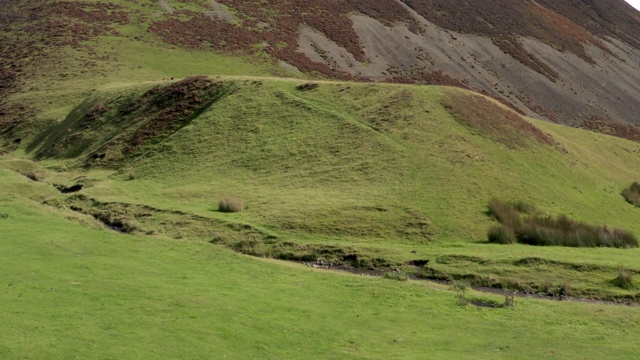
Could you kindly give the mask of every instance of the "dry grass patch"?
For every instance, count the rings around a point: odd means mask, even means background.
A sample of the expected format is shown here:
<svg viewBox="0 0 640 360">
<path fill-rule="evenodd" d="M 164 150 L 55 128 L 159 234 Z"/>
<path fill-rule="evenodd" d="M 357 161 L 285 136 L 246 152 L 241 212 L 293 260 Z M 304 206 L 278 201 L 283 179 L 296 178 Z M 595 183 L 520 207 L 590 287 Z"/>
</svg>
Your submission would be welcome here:
<svg viewBox="0 0 640 360">
<path fill-rule="evenodd" d="M 231 197 L 222 197 L 218 203 L 218 207 L 219 211 L 227 213 L 233 213 L 240 212 L 244 210 L 244 204 L 243 200 L 237 198 Z"/>
</svg>

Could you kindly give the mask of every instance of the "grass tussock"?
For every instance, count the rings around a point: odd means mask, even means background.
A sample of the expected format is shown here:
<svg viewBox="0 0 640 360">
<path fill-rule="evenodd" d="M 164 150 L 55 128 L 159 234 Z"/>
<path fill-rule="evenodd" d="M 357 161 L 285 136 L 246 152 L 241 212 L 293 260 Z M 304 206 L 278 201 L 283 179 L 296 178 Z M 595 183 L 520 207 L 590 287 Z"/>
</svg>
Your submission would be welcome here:
<svg viewBox="0 0 640 360">
<path fill-rule="evenodd" d="M 623 268 L 619 268 L 618 272 L 618 276 L 613 280 L 614 285 L 615 285 L 623 289 L 627 289 L 628 290 L 633 288 L 634 286 L 633 279 L 633 275 L 632 271 Z"/>
<path fill-rule="evenodd" d="M 633 182 L 630 186 L 622 191 L 622 195 L 628 203 L 629 203 L 637 207 L 640 207 L 640 183 L 636 182 Z"/>
<path fill-rule="evenodd" d="M 495 225 L 490 228 L 488 232 L 488 238 L 489 242 L 493 243 L 504 244 L 511 244 L 516 243 L 517 239 L 516 240 L 516 235 L 513 229 L 503 225 Z"/>
<path fill-rule="evenodd" d="M 241 199 L 230 197 L 222 197 L 218 203 L 218 207 L 219 211 L 227 213 L 233 213 L 240 212 L 244 210 L 244 203 Z"/>
<path fill-rule="evenodd" d="M 625 230 L 617 229 L 612 229 L 606 226 L 594 226 L 570 219 L 565 215 L 554 217 L 540 215 L 534 207 L 521 203 L 514 204 L 495 199 L 489 202 L 488 214 L 501 224 L 490 227 L 488 234 L 488 239 L 490 243 L 508 244 L 517 243 L 540 246 L 594 247 L 638 248 L 638 240 L 633 234 Z"/>
<path fill-rule="evenodd" d="M 396 270 L 397 271 L 386 272 L 383 274 L 384 278 L 389 279 L 400 281 L 407 281 L 408 277 L 406 273 L 402 271 Z"/>
</svg>

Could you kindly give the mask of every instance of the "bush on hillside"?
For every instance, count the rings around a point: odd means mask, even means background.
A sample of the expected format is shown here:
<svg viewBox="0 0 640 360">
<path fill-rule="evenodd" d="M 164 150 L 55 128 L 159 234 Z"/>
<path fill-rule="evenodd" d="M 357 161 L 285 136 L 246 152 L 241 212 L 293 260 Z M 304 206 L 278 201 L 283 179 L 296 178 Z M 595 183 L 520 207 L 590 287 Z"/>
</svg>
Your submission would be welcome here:
<svg viewBox="0 0 640 360">
<path fill-rule="evenodd" d="M 489 203 L 488 214 L 500 223 L 505 226 L 514 230 L 520 228 L 522 224 L 519 210 L 512 204 L 496 199 L 492 199 Z"/>
<path fill-rule="evenodd" d="M 625 199 L 628 202 L 633 205 L 637 207 L 640 207 L 640 183 L 636 182 L 633 182 L 630 187 L 625 189 L 622 191 L 622 195 Z"/>
<path fill-rule="evenodd" d="M 522 244 L 542 246 L 593 247 L 604 247 L 627 248 L 638 247 L 638 240 L 633 234 L 627 231 L 618 229 L 612 229 L 606 226 L 594 226 L 573 220 L 565 215 L 561 215 L 556 218 L 538 215 L 534 207 L 521 203 L 513 204 L 494 199 L 489 204 L 488 214 L 498 221 L 500 225 L 491 227 L 488 232 L 488 239 L 490 243 L 509 244 L 517 242 Z"/>
<path fill-rule="evenodd" d="M 219 211 L 227 213 L 231 213 L 240 212 L 244 209 L 244 203 L 241 199 L 229 197 L 224 197 L 219 200 L 218 205 Z"/>
<path fill-rule="evenodd" d="M 490 243 L 507 244 L 511 244 L 516 243 L 516 236 L 514 231 L 510 228 L 503 225 L 495 225 L 490 228 L 488 232 L 488 240 Z"/>
</svg>

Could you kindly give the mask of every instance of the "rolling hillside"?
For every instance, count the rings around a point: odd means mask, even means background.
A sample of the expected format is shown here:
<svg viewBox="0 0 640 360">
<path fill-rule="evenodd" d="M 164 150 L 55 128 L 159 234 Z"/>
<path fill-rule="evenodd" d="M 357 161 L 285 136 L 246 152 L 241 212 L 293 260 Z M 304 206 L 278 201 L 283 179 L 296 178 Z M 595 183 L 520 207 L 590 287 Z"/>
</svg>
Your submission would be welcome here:
<svg viewBox="0 0 640 360">
<path fill-rule="evenodd" d="M 504 247 L 486 244 L 487 229 L 494 222 L 485 212 L 492 198 L 531 203 L 550 216 L 565 214 L 582 221 L 640 233 L 636 219 L 640 210 L 627 203 L 620 192 L 638 178 L 638 143 L 524 118 L 503 105 L 481 95 L 453 87 L 365 84 L 327 81 L 311 83 L 293 80 L 194 77 L 176 82 L 106 87 L 95 91 L 68 113 L 65 120 L 54 124 L 30 141 L 19 144 L 14 156 L 37 159 L 43 166 L 67 169 L 59 174 L 27 174 L 32 178 L 55 184 L 62 190 L 79 186 L 80 193 L 44 200 L 47 204 L 91 216 L 111 227 L 130 232 L 215 242 L 248 254 L 294 260 L 319 260 L 363 268 L 399 266 L 418 257 L 460 256 L 463 262 L 514 262 L 525 258 L 542 258 L 565 265 L 585 262 L 598 265 L 588 279 L 557 271 L 553 277 L 538 278 L 538 270 L 507 273 L 501 271 L 458 269 L 455 261 L 441 264 L 450 277 L 479 274 L 478 284 L 534 291 L 553 279 L 556 292 L 565 281 L 576 281 L 573 294 L 597 297 L 635 297 L 633 290 L 619 290 L 605 278 L 620 266 L 633 269 L 636 250 L 599 250 L 583 259 L 584 250 L 550 249 L 517 245 Z M 226 196 L 242 199 L 248 208 L 238 214 L 217 213 L 216 200 Z"/>
<path fill-rule="evenodd" d="M 622 195 L 640 176 L 640 85 L 640 15 L 621 1 L 484 1 L 473 5 L 452 1 L 266 1 L 261 4 L 232 0 L 7 1 L 0 16 L 0 273 L 0 307 L 6 310 L 1 327 L 0 358 L 354 358 L 478 358 L 636 358 L 638 323 L 640 210 Z M 532 246 L 533 241 L 565 238 L 567 246 Z M 502 231 L 502 241 L 495 241 L 495 229 Z"/>
</svg>

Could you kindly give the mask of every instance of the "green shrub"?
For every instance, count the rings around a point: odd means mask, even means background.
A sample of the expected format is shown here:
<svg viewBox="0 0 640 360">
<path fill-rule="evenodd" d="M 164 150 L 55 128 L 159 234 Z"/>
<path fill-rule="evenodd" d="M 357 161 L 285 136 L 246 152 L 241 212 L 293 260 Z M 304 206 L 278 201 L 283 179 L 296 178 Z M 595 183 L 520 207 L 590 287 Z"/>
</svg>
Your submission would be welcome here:
<svg viewBox="0 0 640 360">
<path fill-rule="evenodd" d="M 618 276 L 613 280 L 613 283 L 617 286 L 623 289 L 629 289 L 633 288 L 633 273 L 629 270 L 623 268 L 619 268 L 618 272 Z"/>
<path fill-rule="evenodd" d="M 637 207 L 640 207 L 640 183 L 636 182 L 635 182 L 631 184 L 629 188 L 627 188 L 622 191 L 622 195 L 625 199 L 628 202 L 633 205 Z"/>
<path fill-rule="evenodd" d="M 520 213 L 517 208 L 513 205 L 509 203 L 496 199 L 492 199 L 489 203 L 488 210 L 488 214 L 499 222 L 503 225 L 515 230 L 521 226 L 521 220 Z"/>
<path fill-rule="evenodd" d="M 218 207 L 220 212 L 230 213 L 241 212 L 244 208 L 244 204 L 242 200 L 235 198 L 228 197 L 224 197 L 219 200 Z"/>
<path fill-rule="evenodd" d="M 489 215 L 500 222 L 500 225 L 491 227 L 488 232 L 488 242 L 503 244 L 511 244 L 516 242 L 529 245 L 544 246 L 591 247 L 604 247 L 627 248 L 638 247 L 638 239 L 630 232 L 618 229 L 611 229 L 606 226 L 594 226 L 573 220 L 565 215 L 561 215 L 556 218 L 538 215 L 534 207 L 521 203 L 512 204 L 494 199 L 489 203 Z"/>
<path fill-rule="evenodd" d="M 513 203 L 513 205 L 520 213 L 532 215 L 537 213 L 538 211 L 536 207 L 534 205 L 520 201 L 516 201 L 518 202 Z"/>
<path fill-rule="evenodd" d="M 241 253 L 248 255 L 259 257 L 264 257 L 266 252 L 265 251 L 265 246 L 263 242 L 255 239 L 248 239 L 239 241 L 232 245 L 233 249 Z"/>
<path fill-rule="evenodd" d="M 503 225 L 494 225 L 489 229 L 488 234 L 488 240 L 490 243 L 505 244 L 512 244 L 516 242 L 516 237 L 515 233 L 512 229 L 507 227 Z"/>
</svg>

